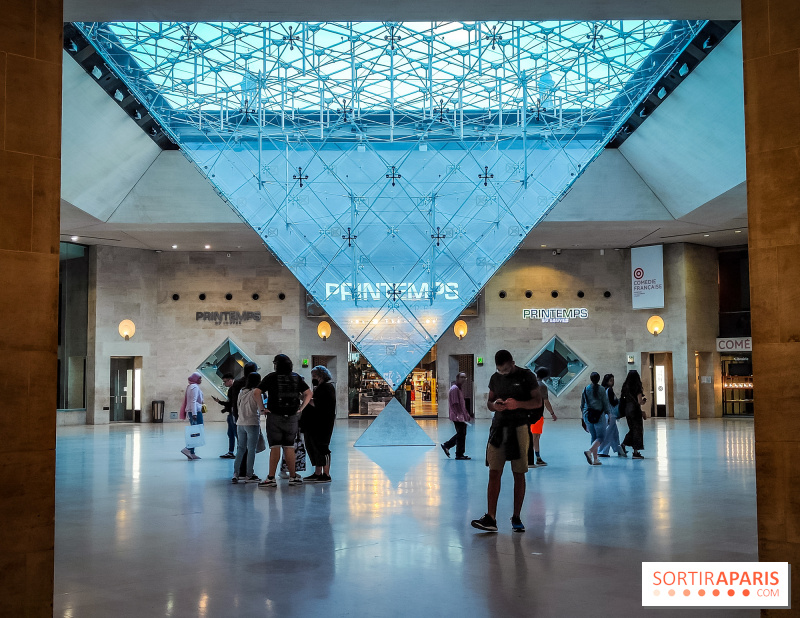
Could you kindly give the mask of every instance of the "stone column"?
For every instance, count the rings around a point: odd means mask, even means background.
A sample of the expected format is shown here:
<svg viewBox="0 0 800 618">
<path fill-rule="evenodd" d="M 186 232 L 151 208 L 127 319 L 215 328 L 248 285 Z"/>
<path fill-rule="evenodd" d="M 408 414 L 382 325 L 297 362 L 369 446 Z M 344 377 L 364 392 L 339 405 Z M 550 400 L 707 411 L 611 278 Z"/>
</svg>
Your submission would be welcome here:
<svg viewBox="0 0 800 618">
<path fill-rule="evenodd" d="M 800 4 L 795 0 L 742 0 L 750 272 L 754 378 L 756 462 L 759 555 L 761 561 L 785 561 L 800 565 L 800 494 L 796 491 L 800 480 L 800 417 L 794 392 L 800 363 L 800 321 L 797 316 L 800 303 L 800 134 Z M 800 577 L 791 582 L 794 599 L 800 594 Z"/>
<path fill-rule="evenodd" d="M 53 591 L 54 505 L 59 237 L 61 110 L 62 6 L 60 0 L 8 0 L 0 13 L 0 223 L 0 357 L 6 360 L 0 378 L 0 550 L 0 615 L 31 616 L 51 616 Z"/>
</svg>

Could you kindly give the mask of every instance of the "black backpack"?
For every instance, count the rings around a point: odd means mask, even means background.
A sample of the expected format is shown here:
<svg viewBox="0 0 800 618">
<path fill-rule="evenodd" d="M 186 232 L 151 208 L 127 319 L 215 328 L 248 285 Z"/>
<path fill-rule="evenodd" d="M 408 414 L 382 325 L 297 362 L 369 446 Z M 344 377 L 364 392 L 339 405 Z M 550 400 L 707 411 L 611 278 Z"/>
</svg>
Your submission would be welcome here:
<svg viewBox="0 0 800 618">
<path fill-rule="evenodd" d="M 277 387 L 276 390 L 277 400 L 274 402 L 268 402 L 269 411 L 281 415 L 291 415 L 296 414 L 300 407 L 299 388 L 299 376 L 293 373 L 291 374 L 276 374 Z"/>
</svg>

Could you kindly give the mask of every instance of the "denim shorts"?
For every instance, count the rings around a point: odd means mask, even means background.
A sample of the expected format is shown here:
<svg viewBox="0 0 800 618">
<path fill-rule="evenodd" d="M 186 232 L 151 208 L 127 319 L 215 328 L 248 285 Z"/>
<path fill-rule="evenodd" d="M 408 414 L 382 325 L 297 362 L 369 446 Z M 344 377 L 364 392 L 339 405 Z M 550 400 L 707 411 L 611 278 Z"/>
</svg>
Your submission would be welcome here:
<svg viewBox="0 0 800 618">
<path fill-rule="evenodd" d="M 589 423 L 588 414 L 584 413 L 583 419 L 590 434 L 592 442 L 599 440 L 602 442 L 605 438 L 607 423 L 607 418 L 606 414 L 602 414 L 598 422 L 593 424 Z"/>
<path fill-rule="evenodd" d="M 285 447 L 294 447 L 296 438 L 298 433 L 298 424 L 299 414 L 287 415 L 280 415 L 273 413 L 266 414 L 266 428 L 267 440 L 270 448 Z"/>
</svg>

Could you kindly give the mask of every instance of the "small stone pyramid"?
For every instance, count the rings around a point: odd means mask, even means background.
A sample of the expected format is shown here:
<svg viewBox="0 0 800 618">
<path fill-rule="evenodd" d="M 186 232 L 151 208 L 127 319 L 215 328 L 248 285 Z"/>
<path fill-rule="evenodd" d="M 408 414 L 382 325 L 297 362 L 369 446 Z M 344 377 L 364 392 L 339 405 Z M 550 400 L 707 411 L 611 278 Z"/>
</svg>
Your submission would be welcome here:
<svg viewBox="0 0 800 618">
<path fill-rule="evenodd" d="M 393 398 L 380 413 L 354 444 L 357 447 L 396 446 L 434 446 L 435 444 L 427 434 L 397 400 Z"/>
</svg>

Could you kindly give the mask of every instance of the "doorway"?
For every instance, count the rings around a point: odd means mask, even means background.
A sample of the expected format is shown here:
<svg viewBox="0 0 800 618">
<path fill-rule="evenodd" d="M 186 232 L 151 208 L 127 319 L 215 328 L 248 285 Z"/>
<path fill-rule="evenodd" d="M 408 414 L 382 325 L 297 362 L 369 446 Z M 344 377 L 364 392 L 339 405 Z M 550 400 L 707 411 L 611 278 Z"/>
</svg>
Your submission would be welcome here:
<svg viewBox="0 0 800 618">
<path fill-rule="evenodd" d="M 135 357 L 111 357 L 110 387 L 110 422 L 134 422 L 135 398 Z"/>
<path fill-rule="evenodd" d="M 664 418 L 673 416 L 672 369 L 672 353 L 649 353 L 650 382 L 649 396 L 646 391 L 650 405 L 650 416 Z"/>
<path fill-rule="evenodd" d="M 461 355 L 449 355 L 448 373 L 451 383 L 454 381 L 457 374 L 462 372 L 466 374 L 467 379 L 463 386 L 463 393 L 467 410 L 474 416 L 474 355 L 470 354 L 463 354 Z M 449 392 L 450 385 L 447 385 L 447 391 Z"/>
</svg>

